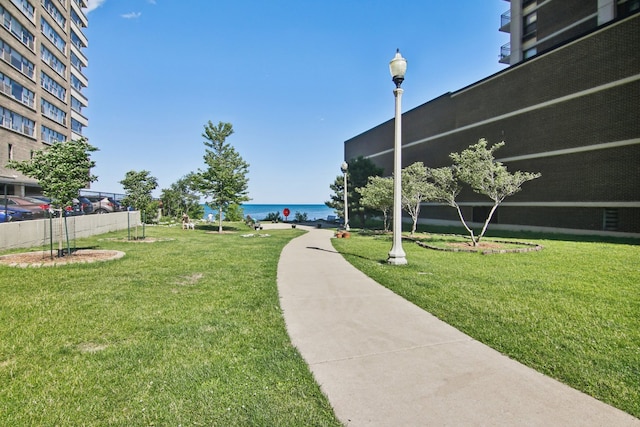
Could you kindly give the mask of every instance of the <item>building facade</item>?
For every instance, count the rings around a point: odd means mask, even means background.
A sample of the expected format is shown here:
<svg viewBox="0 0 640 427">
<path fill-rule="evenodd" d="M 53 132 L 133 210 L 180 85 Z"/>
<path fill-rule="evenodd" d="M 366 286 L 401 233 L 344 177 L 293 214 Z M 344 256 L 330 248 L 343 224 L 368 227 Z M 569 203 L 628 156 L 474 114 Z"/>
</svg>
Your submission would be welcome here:
<svg viewBox="0 0 640 427">
<path fill-rule="evenodd" d="M 460 152 L 484 137 L 492 144 L 505 140 L 506 145 L 494 154 L 511 171 L 541 172 L 542 177 L 524 184 L 522 190 L 501 204 L 493 218 L 497 228 L 544 230 L 584 233 L 640 235 L 640 54 L 640 15 L 635 1 L 561 0 L 512 0 L 511 17 L 515 8 L 537 13 L 535 36 L 536 44 L 521 44 L 518 55 L 508 58 L 513 65 L 476 83 L 452 93 L 445 94 L 403 114 L 403 168 L 417 161 L 434 168 L 451 165 L 449 153 Z M 393 142 L 394 122 L 390 120 L 345 142 L 345 160 L 364 155 L 390 174 L 393 170 Z M 485 219 L 492 203 L 489 199 L 465 190 L 459 198 L 465 217 L 479 223 Z M 459 221 L 454 208 L 425 203 L 421 211 L 421 222 L 457 225 Z M 518 33 L 514 38 L 524 40 L 523 29 L 511 24 L 509 29 Z M 551 33 L 556 34 L 555 45 L 546 45 Z M 578 25 L 573 24 L 566 9 L 571 9 Z M 535 46 L 536 52 L 524 53 Z M 581 27 L 578 35 L 572 30 Z M 557 25 L 568 29 L 562 32 Z"/>
<path fill-rule="evenodd" d="M 89 43 L 83 31 L 89 24 L 83 9 L 87 7 L 86 0 L 7 0 L 0 3 L 0 16 L 2 20 L 0 27 L 0 182 L 8 194 L 22 195 L 41 192 L 36 181 L 6 167 L 7 160 L 29 160 L 35 151 L 43 149 L 55 142 L 81 139 L 88 121 L 82 111 L 89 103 L 84 91 L 89 83 L 83 71 L 88 64 L 84 51 Z"/>
</svg>

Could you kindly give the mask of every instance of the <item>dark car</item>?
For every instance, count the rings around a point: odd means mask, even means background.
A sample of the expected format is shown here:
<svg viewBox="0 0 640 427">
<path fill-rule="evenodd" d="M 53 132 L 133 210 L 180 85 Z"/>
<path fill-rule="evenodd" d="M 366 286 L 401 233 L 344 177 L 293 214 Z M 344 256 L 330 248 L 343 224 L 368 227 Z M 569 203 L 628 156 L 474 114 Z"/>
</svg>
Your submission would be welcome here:
<svg viewBox="0 0 640 427">
<path fill-rule="evenodd" d="M 16 208 L 16 207 L 29 210 L 33 215 L 33 219 L 45 218 L 46 213 L 47 209 L 46 203 L 41 200 L 29 197 L 22 197 L 11 195 L 4 197 L 0 197 L 0 209 L 11 208 Z"/>
<path fill-rule="evenodd" d="M 33 219 L 33 214 L 30 210 L 21 208 L 13 205 L 5 210 L 3 204 L 0 208 L 0 222 L 21 221 Z"/>
</svg>

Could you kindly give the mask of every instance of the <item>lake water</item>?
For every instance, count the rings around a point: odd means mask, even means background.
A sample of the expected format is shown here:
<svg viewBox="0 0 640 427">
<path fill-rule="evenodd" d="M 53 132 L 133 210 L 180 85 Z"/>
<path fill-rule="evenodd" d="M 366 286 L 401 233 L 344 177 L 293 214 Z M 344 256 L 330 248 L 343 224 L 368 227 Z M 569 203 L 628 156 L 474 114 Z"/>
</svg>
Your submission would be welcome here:
<svg viewBox="0 0 640 427">
<path fill-rule="evenodd" d="M 285 219 L 283 212 L 285 208 L 289 208 L 290 214 L 288 220 L 294 220 L 296 212 L 306 213 L 309 220 L 327 219 L 328 216 L 336 216 L 335 211 L 323 204 L 243 204 L 243 218 L 248 215 L 257 220 L 262 220 L 270 213 L 279 212 L 281 217 Z M 204 218 L 207 218 L 209 213 L 217 214 L 206 205 L 204 205 L 205 211 Z"/>
</svg>

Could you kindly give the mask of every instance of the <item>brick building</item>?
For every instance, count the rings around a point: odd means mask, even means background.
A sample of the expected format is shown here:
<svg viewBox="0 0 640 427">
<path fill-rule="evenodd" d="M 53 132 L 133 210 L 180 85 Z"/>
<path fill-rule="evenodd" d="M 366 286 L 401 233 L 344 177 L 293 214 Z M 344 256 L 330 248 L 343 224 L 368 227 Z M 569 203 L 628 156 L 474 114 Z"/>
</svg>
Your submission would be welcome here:
<svg viewBox="0 0 640 427">
<path fill-rule="evenodd" d="M 640 234 L 640 24 L 640 1 L 590 0 L 561 0 L 532 1 L 512 0 L 509 14 L 513 22 L 500 28 L 511 32 L 511 51 L 500 60 L 511 64 L 508 68 L 460 90 L 441 96 L 403 114 L 403 168 L 419 160 L 429 167 L 450 166 L 449 153 L 461 151 L 484 137 L 492 144 L 504 140 L 507 144 L 496 152 L 496 157 L 512 171 L 540 172 L 542 177 L 524 184 L 522 191 L 507 199 L 497 210 L 494 221 L 498 227 L 524 229 L 543 229 L 608 234 Z M 345 159 L 365 156 L 384 168 L 386 176 L 393 172 L 393 143 L 394 121 L 390 120 L 345 142 Z M 467 191 L 458 199 L 466 217 L 478 222 L 485 218 L 491 203 L 489 199 Z M 460 224 L 454 208 L 425 203 L 421 211 L 421 222 Z M 518 16 L 518 24 L 513 23 L 514 16 Z M 527 28 L 526 22 L 537 24 Z"/>
</svg>

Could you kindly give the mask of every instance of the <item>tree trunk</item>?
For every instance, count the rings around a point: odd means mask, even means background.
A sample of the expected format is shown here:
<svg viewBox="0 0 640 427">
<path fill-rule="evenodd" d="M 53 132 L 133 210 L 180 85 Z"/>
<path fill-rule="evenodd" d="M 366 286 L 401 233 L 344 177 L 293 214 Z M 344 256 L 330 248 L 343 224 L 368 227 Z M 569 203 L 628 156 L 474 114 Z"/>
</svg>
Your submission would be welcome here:
<svg viewBox="0 0 640 427">
<path fill-rule="evenodd" d="M 219 225 L 218 232 L 221 233 L 222 233 L 223 229 L 222 224 L 222 216 L 223 212 L 222 210 L 222 206 L 219 206 Z"/>
<path fill-rule="evenodd" d="M 488 227 L 488 225 L 494 213 L 498 206 L 498 203 L 495 203 L 490 212 L 485 222 L 482 230 L 480 235 L 479 235 L 477 240 L 480 241 L 480 240 L 484 235 Z"/>
<path fill-rule="evenodd" d="M 458 213 L 460 219 L 462 223 L 465 228 L 469 233 L 472 241 L 473 246 L 476 247 L 478 243 L 474 234 L 473 230 L 467 225 L 459 206 L 456 202 L 454 205 Z"/>
</svg>

